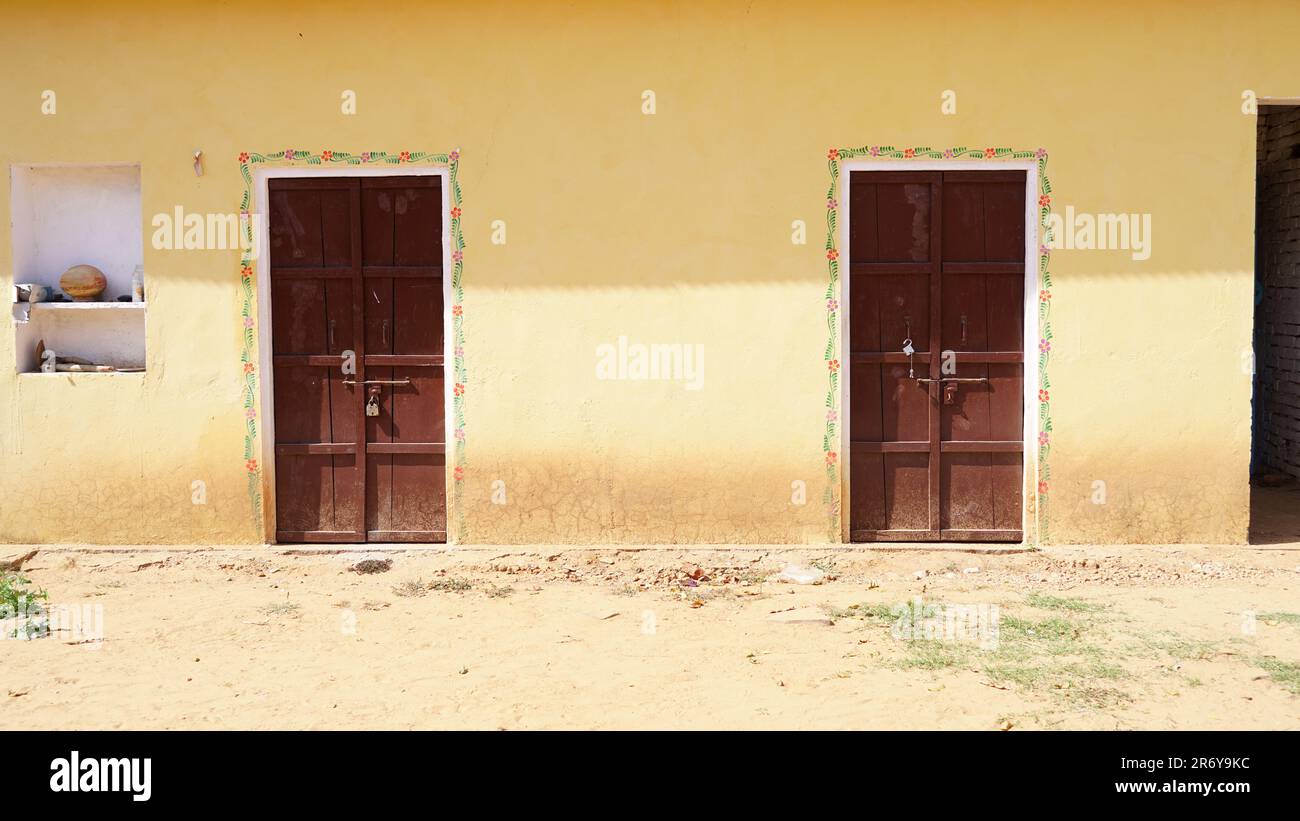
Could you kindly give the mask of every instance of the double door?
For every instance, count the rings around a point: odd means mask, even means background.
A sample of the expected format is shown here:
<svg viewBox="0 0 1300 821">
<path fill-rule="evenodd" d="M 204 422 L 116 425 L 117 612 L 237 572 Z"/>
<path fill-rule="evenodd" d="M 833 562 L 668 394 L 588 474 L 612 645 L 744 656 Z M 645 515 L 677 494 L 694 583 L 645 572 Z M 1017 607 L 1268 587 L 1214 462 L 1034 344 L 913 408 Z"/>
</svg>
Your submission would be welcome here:
<svg viewBox="0 0 1300 821">
<path fill-rule="evenodd" d="M 438 542 L 446 540 L 444 321 L 441 177 L 435 176 L 277 178 L 269 181 L 269 226 L 277 541 L 286 542 Z"/>
<path fill-rule="evenodd" d="M 853 541 L 1020 541 L 1022 537 L 1024 395 L 1025 171 L 853 172 L 849 188 L 849 460 L 850 532 Z"/>
</svg>

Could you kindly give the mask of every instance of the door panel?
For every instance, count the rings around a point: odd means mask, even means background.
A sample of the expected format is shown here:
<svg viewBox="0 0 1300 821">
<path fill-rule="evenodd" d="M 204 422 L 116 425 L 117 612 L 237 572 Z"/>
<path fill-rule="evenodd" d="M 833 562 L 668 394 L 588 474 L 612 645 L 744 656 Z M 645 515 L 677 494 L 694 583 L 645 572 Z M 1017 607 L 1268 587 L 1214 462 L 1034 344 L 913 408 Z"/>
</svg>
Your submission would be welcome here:
<svg viewBox="0 0 1300 821">
<path fill-rule="evenodd" d="M 1020 541 L 1022 534 L 1024 232 L 1025 172 L 852 172 L 850 188 L 849 344 L 850 530 L 854 541 L 949 540 Z M 956 369 L 943 374 L 944 351 L 952 351 Z M 913 355 L 903 353 L 906 339 L 911 339 Z"/>
<path fill-rule="evenodd" d="M 368 470 L 366 529 L 369 541 L 445 541 L 446 526 L 444 373 L 443 348 L 442 192 L 437 177 L 366 178 L 361 181 L 363 274 L 366 297 L 366 334 L 372 375 L 379 398 L 380 416 L 367 418 L 368 450 L 374 467 Z"/>
<path fill-rule="evenodd" d="M 354 271 L 354 239 L 349 228 L 355 187 L 345 180 L 273 180 L 269 186 L 270 291 L 272 323 L 272 361 L 274 390 L 277 539 L 281 541 L 355 541 L 361 537 L 360 473 L 364 455 L 357 451 L 358 391 L 344 383 L 341 352 L 350 347 L 355 320 L 351 282 Z"/>
<path fill-rule="evenodd" d="M 440 180 L 435 177 L 279 179 L 270 181 L 270 265 L 276 444 L 277 539 L 283 541 L 445 541 L 445 456 Z M 366 416 L 366 401 L 374 393 L 380 415 Z M 345 355 L 355 363 L 355 373 L 344 372 Z"/>
</svg>

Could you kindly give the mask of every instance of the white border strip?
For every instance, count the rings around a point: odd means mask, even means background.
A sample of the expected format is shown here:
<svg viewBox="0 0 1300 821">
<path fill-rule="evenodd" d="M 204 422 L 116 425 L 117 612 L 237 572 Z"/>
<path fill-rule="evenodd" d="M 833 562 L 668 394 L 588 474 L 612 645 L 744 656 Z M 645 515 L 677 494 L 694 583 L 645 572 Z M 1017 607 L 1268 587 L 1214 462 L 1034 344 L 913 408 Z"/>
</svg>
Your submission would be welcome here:
<svg viewBox="0 0 1300 821">
<path fill-rule="evenodd" d="M 851 259 L 850 236 L 851 172 L 1025 170 L 1026 174 L 1025 217 L 1025 249 L 1023 407 L 1022 545 L 1037 543 L 1038 517 L 1030 518 L 1028 500 L 1037 497 L 1037 459 L 1039 375 L 1037 349 L 1039 334 L 1038 309 L 1038 252 L 1040 228 L 1038 217 L 1039 174 L 1037 161 L 1009 160 L 883 160 L 841 161 L 837 194 L 840 212 L 839 237 L 836 247 L 841 249 L 841 272 L 839 285 L 841 360 L 845 377 L 840 382 L 840 509 L 842 542 L 851 544 L 850 447 L 851 399 L 850 308 Z"/>
<path fill-rule="evenodd" d="M 257 354 L 260 377 L 258 384 L 261 430 L 260 458 L 263 469 L 263 513 L 266 545 L 276 544 L 276 532 L 274 396 L 272 354 L 271 291 L 269 277 L 269 212 L 264 210 L 268 201 L 268 181 L 272 178 L 428 176 L 442 176 L 441 195 L 444 337 L 444 404 L 445 432 L 454 431 L 455 422 L 452 390 L 456 379 L 446 377 L 453 368 L 454 333 L 451 312 L 453 301 L 452 286 L 450 203 L 450 168 L 414 165 L 325 168 L 269 165 L 253 170 L 253 200 L 249 217 L 262 226 L 258 240 L 258 257 L 254 264 L 257 275 Z M 446 479 L 444 488 L 447 518 L 447 546 L 453 545 L 454 516 L 451 480 Z M 448 440 L 447 459 L 452 458 L 454 443 Z"/>
</svg>

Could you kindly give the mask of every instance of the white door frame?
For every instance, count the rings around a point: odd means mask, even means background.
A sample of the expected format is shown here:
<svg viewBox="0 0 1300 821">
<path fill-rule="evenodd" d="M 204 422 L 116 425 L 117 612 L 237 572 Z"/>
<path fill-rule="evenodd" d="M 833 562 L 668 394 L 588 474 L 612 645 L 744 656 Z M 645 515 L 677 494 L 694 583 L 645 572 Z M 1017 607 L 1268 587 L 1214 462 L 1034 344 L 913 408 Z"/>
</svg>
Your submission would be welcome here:
<svg viewBox="0 0 1300 821">
<path fill-rule="evenodd" d="M 1039 174 L 1035 161 L 955 160 L 854 160 L 841 163 L 839 201 L 843 217 L 838 226 L 838 248 L 843 249 L 841 274 L 839 286 L 841 361 L 846 364 L 846 377 L 840 382 L 840 448 L 841 538 L 844 543 L 851 543 L 850 509 L 851 417 L 850 293 L 851 273 L 850 224 L 850 192 L 852 172 L 939 171 L 977 171 L 1022 170 L 1026 172 L 1025 207 L 1025 247 L 1023 405 L 1022 545 L 1037 543 L 1038 518 L 1029 514 L 1029 499 L 1037 497 L 1037 459 L 1039 370 L 1037 366 L 1038 314 L 1038 250 L 1040 233 L 1038 201 Z"/>
<path fill-rule="evenodd" d="M 260 228 L 256 237 L 258 255 L 255 261 L 257 314 L 258 393 L 262 430 L 259 458 L 262 466 L 263 499 L 266 543 L 275 545 L 277 532 L 275 483 L 274 374 L 272 363 L 272 333 L 269 232 L 268 187 L 271 178 L 441 176 L 442 268 L 444 339 L 444 374 L 453 361 L 454 336 L 452 332 L 451 245 L 449 168 L 444 167 L 403 165 L 392 167 L 352 167 L 326 168 L 291 166 L 268 166 L 253 170 L 253 201 L 250 205 L 250 216 Z M 449 426 L 454 417 L 452 388 L 454 380 L 444 379 L 444 417 Z M 448 482 L 444 482 L 447 516 L 447 544 L 452 544 L 453 496 Z M 447 442 L 446 456 L 451 456 L 451 443 Z"/>
</svg>

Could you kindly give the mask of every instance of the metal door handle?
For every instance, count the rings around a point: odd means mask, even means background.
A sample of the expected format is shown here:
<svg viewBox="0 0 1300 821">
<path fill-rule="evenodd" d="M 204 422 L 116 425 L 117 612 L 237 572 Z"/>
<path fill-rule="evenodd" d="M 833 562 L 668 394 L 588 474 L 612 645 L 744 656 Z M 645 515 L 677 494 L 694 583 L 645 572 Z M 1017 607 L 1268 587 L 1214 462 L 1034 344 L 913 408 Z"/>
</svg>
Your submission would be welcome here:
<svg viewBox="0 0 1300 821">
<path fill-rule="evenodd" d="M 359 384 L 368 385 L 396 385 L 401 386 L 411 384 L 409 377 L 399 380 L 366 380 L 359 382 L 355 380 L 343 380 L 341 384 L 348 385 L 355 385 Z"/>
</svg>

